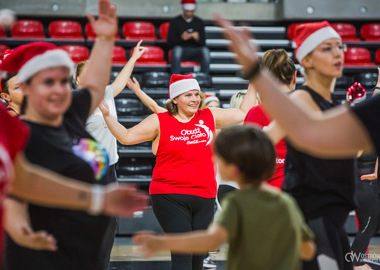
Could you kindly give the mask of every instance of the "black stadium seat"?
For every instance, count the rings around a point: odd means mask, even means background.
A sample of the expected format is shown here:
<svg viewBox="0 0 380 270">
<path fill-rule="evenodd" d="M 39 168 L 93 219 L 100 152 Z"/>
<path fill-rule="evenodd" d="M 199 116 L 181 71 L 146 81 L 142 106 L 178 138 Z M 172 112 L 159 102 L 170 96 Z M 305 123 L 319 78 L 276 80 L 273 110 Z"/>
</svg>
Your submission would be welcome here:
<svg viewBox="0 0 380 270">
<path fill-rule="evenodd" d="M 376 85 L 378 77 L 378 73 L 367 72 L 365 73 L 361 73 L 356 76 L 356 81 L 360 82 L 366 90 L 372 90 L 372 88 Z"/>
<path fill-rule="evenodd" d="M 143 74 L 143 79 L 144 85 L 145 87 L 154 88 L 162 87 L 163 88 L 167 88 L 169 85 L 170 78 L 170 74 L 166 72 L 162 72 L 150 71 L 152 72 L 147 72 Z"/>
<path fill-rule="evenodd" d="M 210 76 L 204 73 L 192 73 L 193 77 L 197 80 L 201 88 L 208 88 L 212 87 L 212 82 Z"/>
<path fill-rule="evenodd" d="M 123 98 L 119 98 L 121 99 L 115 99 L 116 110 L 118 116 L 141 116 L 143 113 L 143 106 L 141 102 L 137 99 Z"/>
<path fill-rule="evenodd" d="M 140 175 L 151 176 L 152 174 L 153 169 L 154 165 L 154 161 L 152 159 L 146 158 L 138 158 L 132 157 L 134 158 L 124 158 L 120 160 L 119 161 L 117 167 L 118 172 L 120 176 L 131 176 Z"/>
</svg>

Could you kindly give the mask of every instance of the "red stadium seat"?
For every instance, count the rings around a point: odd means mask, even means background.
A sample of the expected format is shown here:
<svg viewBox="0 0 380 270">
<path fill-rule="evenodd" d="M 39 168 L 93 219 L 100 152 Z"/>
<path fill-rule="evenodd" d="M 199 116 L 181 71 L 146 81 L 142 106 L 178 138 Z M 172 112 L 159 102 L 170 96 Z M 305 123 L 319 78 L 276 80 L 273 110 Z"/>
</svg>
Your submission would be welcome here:
<svg viewBox="0 0 380 270">
<path fill-rule="evenodd" d="M 160 38 L 166 41 L 167 39 L 168 31 L 170 23 L 169 22 L 165 22 L 160 25 L 159 32 Z"/>
<path fill-rule="evenodd" d="M 349 47 L 345 53 L 345 66 L 373 66 L 376 64 L 371 61 L 371 58 L 369 50 L 365 48 L 351 47 Z"/>
<path fill-rule="evenodd" d="M 96 34 L 93 29 L 91 23 L 86 23 L 85 28 L 85 34 L 86 38 L 92 40 L 96 38 Z M 118 34 L 117 33 L 116 31 L 115 35 L 115 39 L 119 40 L 120 38 Z"/>
<path fill-rule="evenodd" d="M 12 25 L 11 30 L 11 34 L 12 38 L 21 39 L 19 38 L 26 39 L 45 39 L 45 37 L 43 29 L 43 25 L 40 21 L 34 20 L 18 20 Z"/>
<path fill-rule="evenodd" d="M 295 30 L 296 26 L 303 24 L 304 23 L 292 23 L 294 24 L 290 24 L 288 27 L 287 32 L 287 36 L 289 40 L 293 40 L 293 39 L 295 35 Z"/>
<path fill-rule="evenodd" d="M 345 23 L 332 23 L 331 25 L 335 30 L 341 37 L 343 42 L 356 42 L 361 40 L 356 36 L 356 29 L 354 25 Z"/>
<path fill-rule="evenodd" d="M 5 51 L 9 49 L 10 48 L 6 45 L 4 45 L 0 44 L 0 59 L 2 59 Z"/>
<path fill-rule="evenodd" d="M 49 24 L 49 34 L 52 39 L 71 39 L 80 40 L 84 39 L 82 32 L 81 26 L 79 22 L 73 21 L 54 21 Z"/>
<path fill-rule="evenodd" d="M 367 41 L 369 41 L 380 42 L 380 24 L 366 24 L 361 27 L 361 38 Z"/>
<path fill-rule="evenodd" d="M 87 47 L 78 45 L 67 45 L 63 46 L 60 46 L 60 50 L 61 49 L 67 52 L 73 61 L 73 62 L 77 64 L 82 61 L 87 60 L 89 57 L 89 51 Z"/>
<path fill-rule="evenodd" d="M 189 67 L 200 66 L 201 64 L 201 62 L 191 61 L 182 61 L 181 63 L 181 67 Z M 170 50 L 168 54 L 168 60 L 170 64 L 171 62 L 172 50 Z"/>
<path fill-rule="evenodd" d="M 149 22 L 137 21 L 133 21 L 135 22 L 128 22 L 123 25 L 123 36 L 124 36 L 126 40 L 135 40 L 137 41 L 142 39 L 145 41 L 153 41 L 157 40 L 156 36 L 155 35 L 155 28 L 153 24 Z"/>
<path fill-rule="evenodd" d="M 376 52 L 375 58 L 376 64 L 380 64 L 380 49 L 377 49 Z"/>
<path fill-rule="evenodd" d="M 164 52 L 162 48 L 155 46 L 145 46 L 143 47 L 147 48 L 146 52 L 140 57 L 136 63 L 136 65 L 167 65 L 167 63 L 164 59 Z M 133 48 L 130 55 L 132 56 L 134 48 Z"/>
<path fill-rule="evenodd" d="M 0 26 L 0 39 L 7 38 L 7 36 L 5 30 L 3 26 Z"/>
<path fill-rule="evenodd" d="M 112 58 L 112 64 L 119 65 L 123 65 L 127 62 L 126 59 L 126 54 L 124 48 L 119 46 L 114 46 Z"/>
</svg>

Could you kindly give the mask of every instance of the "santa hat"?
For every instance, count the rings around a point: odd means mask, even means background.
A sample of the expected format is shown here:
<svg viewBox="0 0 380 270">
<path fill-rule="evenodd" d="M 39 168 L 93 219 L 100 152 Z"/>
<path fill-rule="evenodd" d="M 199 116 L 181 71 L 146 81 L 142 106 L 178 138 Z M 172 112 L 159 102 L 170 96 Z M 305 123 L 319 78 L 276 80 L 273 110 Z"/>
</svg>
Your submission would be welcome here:
<svg viewBox="0 0 380 270">
<path fill-rule="evenodd" d="M 346 96 L 347 101 L 349 101 L 351 105 L 357 104 L 366 99 L 366 91 L 365 89 L 360 83 L 356 82 L 351 86 L 349 87 L 347 91 Z"/>
<path fill-rule="evenodd" d="M 200 87 L 198 83 L 191 74 L 188 75 L 174 74 L 171 77 L 169 85 L 169 99 L 172 100 L 176 97 L 188 91 L 195 90 L 196 90 L 200 91 Z"/>
<path fill-rule="evenodd" d="M 9 73 L 18 73 L 18 82 L 24 82 L 40 71 L 44 69 L 63 66 L 69 68 L 71 74 L 73 74 L 74 64 L 67 53 L 50 43 L 44 42 L 35 42 L 20 46 L 13 50 L 11 54 L 4 58 L 0 65 L 0 70 Z"/>
<path fill-rule="evenodd" d="M 339 35 L 331 26 L 327 21 L 322 21 L 324 22 L 319 22 L 307 23 L 296 26 L 295 31 L 295 36 L 293 40 L 296 45 L 295 54 L 298 61 L 301 62 L 302 59 L 316 48 L 320 44 L 324 41 L 330 38 L 337 38 L 342 39 Z"/>
<path fill-rule="evenodd" d="M 206 105 L 211 102 L 214 101 L 218 102 L 219 104 L 220 102 L 220 100 L 215 95 L 211 94 L 206 94 L 205 97 L 205 101 L 204 99 L 205 105 Z"/>
<path fill-rule="evenodd" d="M 181 0 L 181 5 L 183 10 L 195 10 L 196 8 L 196 0 Z"/>
</svg>

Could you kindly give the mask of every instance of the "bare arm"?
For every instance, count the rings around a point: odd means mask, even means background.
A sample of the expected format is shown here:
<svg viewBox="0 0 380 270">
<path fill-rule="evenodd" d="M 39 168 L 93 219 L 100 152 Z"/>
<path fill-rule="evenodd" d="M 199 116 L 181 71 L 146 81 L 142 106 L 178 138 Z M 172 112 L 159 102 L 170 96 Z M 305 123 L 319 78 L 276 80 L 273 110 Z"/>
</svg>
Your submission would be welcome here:
<svg viewBox="0 0 380 270">
<path fill-rule="evenodd" d="M 352 157 L 356 156 L 357 152 L 362 149 L 366 151 L 373 148 L 370 138 L 366 130 L 362 124 L 347 108 L 341 107 L 331 110 L 322 115 L 318 115 L 305 111 L 302 107 L 291 100 L 284 94 L 280 92 L 280 87 L 269 72 L 265 71 L 261 71 L 259 75 L 255 77 L 252 83 L 259 93 L 269 114 L 274 118 L 285 132 L 295 146 L 307 152 L 323 157 Z M 231 48 L 236 53 L 238 63 L 242 64 L 242 69 L 246 72 L 252 69 L 257 64 L 256 53 L 256 49 L 250 42 L 251 35 L 246 31 L 240 31 L 234 30 L 230 22 L 220 17 L 215 19 L 219 25 L 224 28 L 226 37 L 231 40 Z"/>
<path fill-rule="evenodd" d="M 315 255 L 316 251 L 316 247 L 313 241 L 304 241 L 306 242 L 302 242 L 301 247 L 301 259 L 306 260 L 304 261 L 309 261 L 313 259 Z"/>
<path fill-rule="evenodd" d="M 156 101 L 154 100 L 143 91 L 142 91 L 139 83 L 134 77 L 133 79 L 129 79 L 127 83 L 128 88 L 132 90 L 144 105 L 149 108 L 152 112 L 157 113 L 164 112 L 168 111 L 166 109 L 158 105 Z"/>
<path fill-rule="evenodd" d="M 169 250 L 180 253 L 204 253 L 218 247 L 228 239 L 228 233 L 222 226 L 215 224 L 211 224 L 207 230 L 203 231 L 198 231 L 186 233 L 168 234 L 160 236 L 147 232 L 141 232 L 132 237 L 135 243 L 141 246 L 144 256 L 148 257 L 153 255 L 156 252 L 162 250 Z"/>
<path fill-rule="evenodd" d="M 115 33 L 117 28 L 116 7 L 110 4 L 110 0 L 99 0 L 98 11 L 99 15 L 97 21 L 91 13 L 87 15 L 90 22 L 97 36 L 90 56 L 88 65 L 84 71 L 80 81 L 79 88 L 85 88 L 89 90 L 91 94 L 91 106 L 89 114 L 90 116 L 103 98 L 104 98 L 105 88 L 109 81 L 110 73 L 112 64 L 111 64 Z"/>
<path fill-rule="evenodd" d="M 23 199 L 29 202 L 44 206 L 80 210 L 86 211 L 90 209 L 93 194 L 91 185 L 68 178 L 35 165 L 30 164 L 20 153 L 16 158 L 14 164 L 14 179 L 10 187 L 10 194 Z M 103 213 L 109 215 L 119 215 L 130 216 L 133 212 L 144 209 L 147 204 L 147 198 L 143 193 L 139 192 L 133 187 L 123 184 L 109 184 L 102 189 L 104 196 L 104 201 L 102 207 Z"/>
<path fill-rule="evenodd" d="M 249 84 L 248 89 L 240 106 L 238 109 L 232 108 L 227 109 L 215 108 L 209 108 L 213 114 L 216 124 L 216 129 L 219 129 L 231 124 L 237 124 L 243 122 L 248 112 L 256 103 L 256 91 L 252 84 Z"/>
<path fill-rule="evenodd" d="M 361 178 L 361 180 L 376 180 L 378 177 L 378 157 L 377 157 L 375 165 L 374 172 L 371 174 L 362 175 Z"/>
<path fill-rule="evenodd" d="M 109 129 L 116 139 L 122 144 L 127 145 L 131 145 L 140 143 L 148 141 L 154 141 L 159 134 L 159 122 L 158 117 L 155 113 L 149 116 L 141 122 L 135 126 L 131 128 L 127 129 L 121 124 L 113 117 L 109 113 L 108 107 L 106 103 L 102 102 L 99 107 L 103 115 L 105 121 Z"/>
<path fill-rule="evenodd" d="M 140 46 L 142 42 L 142 40 L 140 40 L 134 49 L 133 53 L 131 57 L 127 63 L 120 72 L 113 83 L 112 84 L 114 91 L 114 97 L 116 97 L 125 87 L 131 75 L 134 68 L 134 66 L 136 62 L 146 50 L 146 48 Z"/>
</svg>

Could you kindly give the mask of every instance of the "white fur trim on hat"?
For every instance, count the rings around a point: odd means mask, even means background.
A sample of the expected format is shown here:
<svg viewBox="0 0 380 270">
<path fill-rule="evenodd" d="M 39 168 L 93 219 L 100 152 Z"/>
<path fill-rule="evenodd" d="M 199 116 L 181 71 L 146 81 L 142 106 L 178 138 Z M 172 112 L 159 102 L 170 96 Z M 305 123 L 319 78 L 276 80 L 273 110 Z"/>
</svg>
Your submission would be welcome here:
<svg viewBox="0 0 380 270">
<path fill-rule="evenodd" d="M 196 8 L 196 4 L 183 4 L 182 7 L 183 10 L 195 10 Z"/>
<path fill-rule="evenodd" d="M 195 90 L 196 90 L 200 91 L 200 87 L 197 80 L 195 79 L 183 79 L 170 84 L 169 90 L 170 88 L 170 99 L 172 100 L 176 97 L 188 91 Z"/>
<path fill-rule="evenodd" d="M 220 103 L 220 99 L 219 101 L 218 97 L 214 96 L 208 96 L 210 97 L 206 97 L 205 100 L 205 104 L 207 104 L 213 101 Z"/>
<path fill-rule="evenodd" d="M 314 50 L 317 46 L 327 39 L 332 38 L 336 38 L 341 39 L 341 38 L 337 32 L 331 27 L 325 27 L 318 30 L 313 33 L 308 37 L 307 37 L 297 50 L 296 57 L 299 62 L 308 54 Z"/>
<path fill-rule="evenodd" d="M 38 72 L 44 69 L 55 67 L 63 66 L 69 68 L 70 72 L 72 76 L 74 68 L 74 64 L 68 54 L 64 51 L 59 49 L 49 50 L 42 54 L 36 56 L 31 59 L 22 66 L 18 73 L 18 82 L 24 82 Z"/>
</svg>

